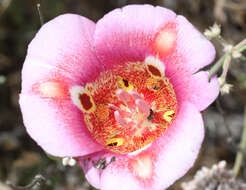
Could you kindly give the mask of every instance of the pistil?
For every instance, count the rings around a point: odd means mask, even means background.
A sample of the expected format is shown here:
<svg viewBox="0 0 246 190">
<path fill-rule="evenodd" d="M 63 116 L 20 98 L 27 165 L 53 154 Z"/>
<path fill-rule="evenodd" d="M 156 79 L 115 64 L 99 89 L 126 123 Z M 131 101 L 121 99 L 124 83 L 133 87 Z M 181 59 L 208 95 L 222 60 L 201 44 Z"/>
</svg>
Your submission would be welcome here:
<svg viewBox="0 0 246 190">
<path fill-rule="evenodd" d="M 128 92 L 124 90 L 117 90 L 116 94 L 119 100 L 120 101 L 124 103 L 124 104 L 125 105 L 120 108 L 116 106 L 111 104 L 110 106 L 114 109 L 115 109 L 114 114 L 115 119 L 121 126 L 126 127 L 132 122 L 136 125 L 140 127 L 142 122 L 147 119 L 150 114 L 150 108 L 149 103 L 144 100 L 141 96 L 141 95 L 136 92 L 132 91 Z"/>
</svg>

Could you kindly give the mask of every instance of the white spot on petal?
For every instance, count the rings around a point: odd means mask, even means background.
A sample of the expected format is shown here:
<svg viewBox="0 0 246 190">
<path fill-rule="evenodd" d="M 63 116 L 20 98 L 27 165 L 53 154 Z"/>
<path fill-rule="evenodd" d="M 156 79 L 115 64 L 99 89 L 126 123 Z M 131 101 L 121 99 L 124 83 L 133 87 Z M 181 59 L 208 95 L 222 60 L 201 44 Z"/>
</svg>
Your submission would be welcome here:
<svg viewBox="0 0 246 190">
<path fill-rule="evenodd" d="M 83 110 L 82 106 L 79 99 L 79 94 L 81 94 L 81 92 L 86 91 L 86 89 L 82 87 L 78 86 L 76 86 L 72 87 L 69 91 L 71 96 L 71 98 L 73 102 L 79 109 Z"/>
<path fill-rule="evenodd" d="M 135 175 L 141 178 L 146 179 L 151 178 L 153 171 L 153 166 L 151 158 L 149 155 L 144 155 L 137 157 L 133 162 L 132 164 Z"/>
</svg>

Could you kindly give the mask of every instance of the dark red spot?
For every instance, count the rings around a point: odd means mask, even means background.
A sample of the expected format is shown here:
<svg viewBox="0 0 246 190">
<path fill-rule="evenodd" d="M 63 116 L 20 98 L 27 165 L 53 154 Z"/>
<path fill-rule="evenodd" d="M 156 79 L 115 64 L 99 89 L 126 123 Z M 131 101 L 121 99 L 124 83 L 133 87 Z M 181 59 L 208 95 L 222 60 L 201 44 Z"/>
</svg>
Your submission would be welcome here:
<svg viewBox="0 0 246 190">
<path fill-rule="evenodd" d="M 161 77 L 161 71 L 160 73 L 159 69 L 152 65 L 148 65 L 148 70 L 155 76 Z"/>
<path fill-rule="evenodd" d="M 162 87 L 155 85 L 154 84 L 152 88 L 155 90 L 158 90 Z"/>
<path fill-rule="evenodd" d="M 152 109 L 150 109 L 150 113 L 148 117 L 147 118 L 148 120 L 152 120 L 153 116 L 154 113 Z"/>
<path fill-rule="evenodd" d="M 129 82 L 127 80 L 123 79 L 123 84 L 124 82 L 125 87 L 129 87 Z"/>
<path fill-rule="evenodd" d="M 118 143 L 116 142 L 112 143 L 111 143 L 106 146 L 117 146 Z"/>
<path fill-rule="evenodd" d="M 84 109 L 87 110 L 91 109 L 93 105 L 91 101 L 90 96 L 89 96 L 85 93 L 81 94 L 80 93 L 79 98 L 81 103 Z"/>
</svg>

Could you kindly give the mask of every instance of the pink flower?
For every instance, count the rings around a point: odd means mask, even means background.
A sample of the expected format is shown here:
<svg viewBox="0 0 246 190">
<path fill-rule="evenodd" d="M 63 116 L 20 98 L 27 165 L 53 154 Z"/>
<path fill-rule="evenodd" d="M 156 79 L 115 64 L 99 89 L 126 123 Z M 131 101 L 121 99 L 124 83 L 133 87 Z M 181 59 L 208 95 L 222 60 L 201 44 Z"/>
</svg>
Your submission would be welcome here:
<svg viewBox="0 0 246 190">
<path fill-rule="evenodd" d="M 215 100 L 219 92 L 219 84 L 215 77 L 208 83 L 208 72 L 198 70 L 212 62 L 216 53 L 213 45 L 200 34 L 183 16 L 178 16 L 170 10 L 164 8 L 147 5 L 133 5 L 118 9 L 109 13 L 96 23 L 78 15 L 67 14 L 58 17 L 43 26 L 29 45 L 28 51 L 22 73 L 22 91 L 20 95 L 20 103 L 24 121 L 27 130 L 30 135 L 46 152 L 55 156 L 76 158 L 82 167 L 89 182 L 97 188 L 104 190 L 159 190 L 168 187 L 176 180 L 185 174 L 193 164 L 198 154 L 204 135 L 203 121 L 200 112 Z"/>
</svg>

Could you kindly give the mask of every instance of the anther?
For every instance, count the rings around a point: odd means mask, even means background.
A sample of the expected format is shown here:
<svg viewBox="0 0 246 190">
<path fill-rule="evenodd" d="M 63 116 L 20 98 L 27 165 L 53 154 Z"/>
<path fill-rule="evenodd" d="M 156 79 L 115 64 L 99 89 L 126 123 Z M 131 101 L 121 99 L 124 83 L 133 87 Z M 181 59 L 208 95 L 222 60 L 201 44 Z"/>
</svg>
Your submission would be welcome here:
<svg viewBox="0 0 246 190">
<path fill-rule="evenodd" d="M 140 111 L 147 117 L 148 116 L 150 112 L 150 108 L 147 102 L 143 100 L 138 99 L 138 100 L 135 101 L 135 103 L 139 110 Z"/>
<path fill-rule="evenodd" d="M 119 111 L 120 109 L 120 108 L 112 104 L 108 104 L 109 107 L 116 111 Z"/>
<path fill-rule="evenodd" d="M 141 99 L 142 99 L 141 95 L 134 91 L 131 91 L 129 92 L 131 96 L 134 100 Z"/>
<path fill-rule="evenodd" d="M 119 90 L 116 92 L 118 99 L 119 97 L 119 100 L 123 102 L 127 102 L 130 101 L 130 97 L 129 93 L 124 90 Z"/>
<path fill-rule="evenodd" d="M 123 117 L 120 115 L 119 111 L 115 111 L 114 114 L 115 119 L 121 126 L 126 127 L 127 127 L 127 124 Z"/>
</svg>

